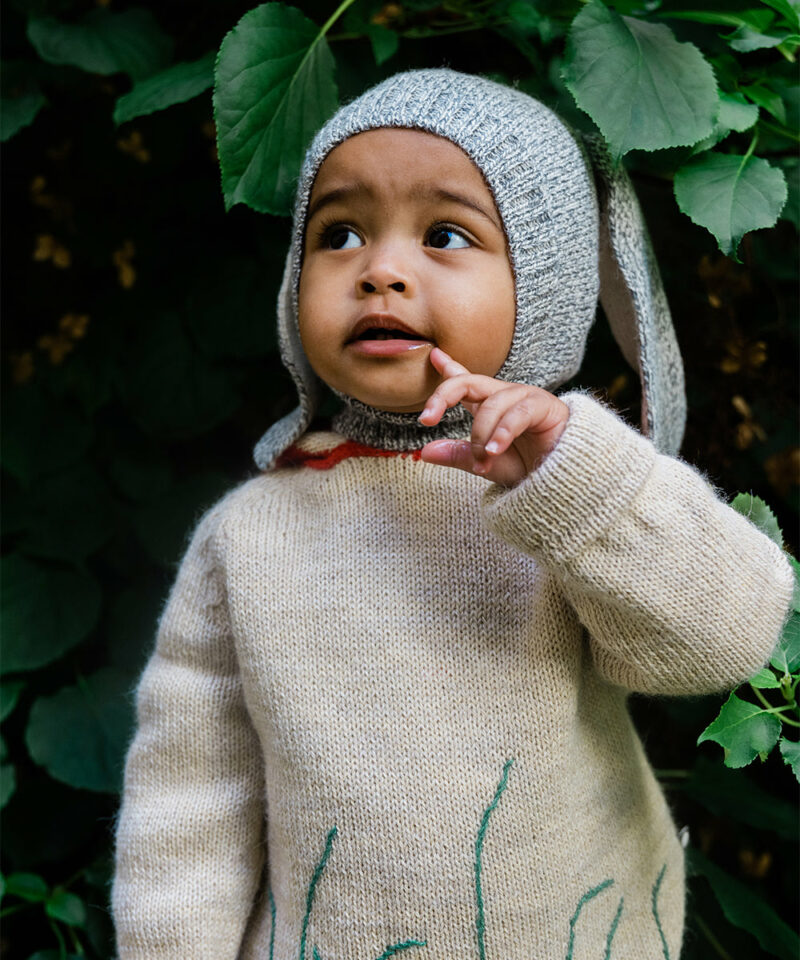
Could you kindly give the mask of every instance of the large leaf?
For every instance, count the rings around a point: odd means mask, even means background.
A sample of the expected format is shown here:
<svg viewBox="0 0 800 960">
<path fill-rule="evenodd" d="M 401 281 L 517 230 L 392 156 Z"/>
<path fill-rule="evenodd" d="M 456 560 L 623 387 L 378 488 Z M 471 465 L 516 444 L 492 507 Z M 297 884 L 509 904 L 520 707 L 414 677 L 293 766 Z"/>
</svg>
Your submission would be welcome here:
<svg viewBox="0 0 800 960">
<path fill-rule="evenodd" d="M 39 698 L 32 707 L 26 734 L 26 743 L 32 759 L 47 769 L 51 776 L 74 787 L 106 792 L 116 792 L 120 787 L 124 754 L 131 734 L 133 715 L 130 676 L 114 668 L 103 668 L 88 677 L 81 677 L 76 685 L 63 688 L 53 696 Z"/>
<path fill-rule="evenodd" d="M 762 829 L 773 831 L 787 840 L 796 842 L 800 831 L 795 804 L 768 793 L 743 770 L 727 768 L 721 763 L 699 755 L 688 779 L 675 786 L 717 816 L 724 817 Z"/>
<path fill-rule="evenodd" d="M 66 466 L 82 459 L 92 439 L 92 427 L 87 421 L 74 415 L 67 405 L 54 405 L 45 392 L 32 383 L 17 386 L 9 390 L 4 400 L 5 427 L 3 441 L 3 466 L 23 484 L 29 486 L 42 475 L 60 473 Z"/>
<path fill-rule="evenodd" d="M 41 478 L 18 504 L 19 524 L 26 531 L 20 545 L 23 552 L 52 558 L 81 561 L 93 553 L 114 534 L 115 526 L 114 506 L 103 478 L 86 463 L 66 468 L 59 474 Z"/>
<path fill-rule="evenodd" d="M 214 105 L 223 193 L 227 210 L 241 202 L 260 212 L 288 214 L 291 209 L 296 182 L 303 156 L 311 137 L 335 109 L 338 97 L 334 77 L 334 61 L 321 30 L 298 10 L 278 3 L 265 3 L 246 13 L 221 44 L 215 72 Z"/>
<path fill-rule="evenodd" d="M 726 155 L 709 152 L 692 158 L 675 173 L 674 192 L 680 209 L 694 222 L 710 231 L 716 238 L 721 252 L 735 256 L 742 236 L 749 231 L 774 226 L 788 195 L 783 172 L 774 168 L 765 160 L 752 156 Z"/>
<path fill-rule="evenodd" d="M 740 493 L 730 502 L 733 509 L 746 517 L 762 532 L 780 547 L 783 547 L 783 536 L 774 513 L 764 500 L 749 493 Z"/>
<path fill-rule="evenodd" d="M 6 719 L 13 711 L 19 698 L 19 696 L 26 685 L 25 681 L 19 680 L 5 681 L 0 682 L 0 722 Z"/>
<path fill-rule="evenodd" d="M 780 741 L 779 748 L 785 764 L 789 765 L 797 780 L 800 781 L 800 743 L 796 741 L 791 741 L 784 738 Z"/>
<path fill-rule="evenodd" d="M 723 747 L 725 752 L 725 763 L 728 767 L 737 768 L 747 765 L 760 754 L 767 754 L 776 743 L 781 731 L 781 721 L 773 714 L 767 712 L 761 707 L 742 700 L 732 692 L 716 719 L 702 732 L 697 741 L 698 745 L 707 740 L 715 741 Z"/>
<path fill-rule="evenodd" d="M 4 673 L 31 670 L 54 661 L 85 638 L 97 622 L 101 600 L 99 587 L 92 578 L 75 570 L 40 565 L 20 555 L 13 554 L 2 559 L 2 594 L 3 654 L 0 665 Z"/>
<path fill-rule="evenodd" d="M 15 96 L 7 96 L 3 95 L 0 99 L 0 142 L 5 142 L 15 135 L 22 128 L 30 124 L 47 101 L 39 89 L 32 89 Z"/>
<path fill-rule="evenodd" d="M 590 0 L 574 20 L 569 33 L 563 71 L 563 79 L 579 106 L 592 117 L 608 142 L 616 159 L 633 149 L 653 150 L 694 144 L 711 134 L 719 107 L 717 89 L 712 68 L 693 44 L 678 42 L 668 27 L 618 15 L 596 0 Z"/>
<path fill-rule="evenodd" d="M 779 642 L 770 660 L 771 665 L 785 675 L 794 673 L 800 666 L 800 615 L 794 612 L 785 625 Z"/>
<path fill-rule="evenodd" d="M 114 122 L 119 125 L 136 117 L 146 115 L 192 99 L 212 86 L 215 52 L 211 51 L 199 60 L 179 63 L 135 83 L 131 91 L 117 99 L 113 115 Z"/>
<path fill-rule="evenodd" d="M 15 792 L 16 786 L 16 771 L 14 765 L 9 763 L 0 763 L 0 809 L 4 808 Z"/>
<path fill-rule="evenodd" d="M 229 371 L 207 359 L 196 350 L 188 339 L 179 318 L 173 314 L 154 315 L 139 325 L 139 339 L 130 349 L 127 376 L 121 386 L 126 404 L 132 416 L 149 435 L 163 438 L 188 437 L 203 433 L 227 418 L 238 406 L 240 398 L 236 385 L 238 372 Z"/>
<path fill-rule="evenodd" d="M 800 938 L 751 887 L 747 886 L 722 870 L 695 849 L 691 847 L 687 854 L 690 872 L 704 876 L 708 881 L 723 912 L 730 923 L 752 934 L 766 951 L 784 960 L 796 960 L 800 949 Z"/>
<path fill-rule="evenodd" d="M 61 888 L 56 888 L 45 903 L 45 911 L 48 916 L 70 926 L 84 926 L 86 922 L 86 905 L 80 897 Z"/>
<path fill-rule="evenodd" d="M 76 66 L 88 72 L 107 75 L 123 71 L 137 81 L 167 66 L 172 55 L 172 39 L 161 30 L 153 15 L 147 10 L 136 7 L 117 14 L 98 7 L 90 11 L 75 23 L 63 23 L 52 17 L 32 18 L 28 24 L 28 38 L 41 57 L 49 63 Z"/>
</svg>

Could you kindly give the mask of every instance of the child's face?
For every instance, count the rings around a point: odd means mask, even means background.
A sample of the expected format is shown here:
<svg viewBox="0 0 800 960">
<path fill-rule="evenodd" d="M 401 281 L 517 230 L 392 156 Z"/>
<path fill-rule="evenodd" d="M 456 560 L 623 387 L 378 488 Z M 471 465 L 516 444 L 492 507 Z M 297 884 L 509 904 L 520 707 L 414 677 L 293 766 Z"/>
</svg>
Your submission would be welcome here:
<svg viewBox="0 0 800 960">
<path fill-rule="evenodd" d="M 473 372 L 494 376 L 508 355 L 515 324 L 514 283 L 500 217 L 482 175 L 463 151 L 445 138 L 415 130 L 383 128 L 358 134 L 336 147 L 321 165 L 311 193 L 299 290 L 299 328 L 304 349 L 314 371 L 330 386 L 378 409 L 400 412 L 419 411 L 441 379 L 428 358 L 436 345 Z"/>
</svg>

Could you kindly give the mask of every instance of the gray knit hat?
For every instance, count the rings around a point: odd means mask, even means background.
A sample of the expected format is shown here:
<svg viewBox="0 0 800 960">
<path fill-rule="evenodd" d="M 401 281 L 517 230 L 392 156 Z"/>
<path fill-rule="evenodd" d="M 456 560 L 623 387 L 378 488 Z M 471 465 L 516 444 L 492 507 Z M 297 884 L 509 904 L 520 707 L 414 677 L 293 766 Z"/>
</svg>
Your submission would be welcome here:
<svg viewBox="0 0 800 960">
<path fill-rule="evenodd" d="M 482 173 L 492 193 L 506 233 L 516 292 L 516 324 L 509 353 L 497 377 L 510 382 L 525 382 L 552 390 L 574 375 L 580 365 L 599 296 L 622 352 L 641 377 L 643 429 L 661 450 L 675 455 L 680 445 L 686 418 L 682 365 L 658 271 L 633 188 L 622 166 L 615 168 L 601 138 L 578 138 L 550 109 L 521 92 L 488 80 L 440 68 L 396 74 L 338 111 L 317 134 L 308 150 L 298 184 L 292 240 L 278 302 L 278 329 L 282 357 L 297 386 L 301 405 L 267 431 L 254 450 L 258 467 L 270 470 L 279 455 L 307 429 L 317 404 L 319 382 L 302 350 L 297 321 L 297 301 L 306 215 L 311 190 L 320 165 L 335 146 L 357 133 L 385 126 L 416 129 L 443 136 L 465 151 Z M 448 411 L 440 424 L 433 428 L 420 426 L 416 415 L 382 412 L 344 396 L 344 410 L 334 421 L 334 428 L 348 436 L 385 449 L 412 449 L 440 436 L 469 436 L 471 419 L 462 406 Z"/>
</svg>

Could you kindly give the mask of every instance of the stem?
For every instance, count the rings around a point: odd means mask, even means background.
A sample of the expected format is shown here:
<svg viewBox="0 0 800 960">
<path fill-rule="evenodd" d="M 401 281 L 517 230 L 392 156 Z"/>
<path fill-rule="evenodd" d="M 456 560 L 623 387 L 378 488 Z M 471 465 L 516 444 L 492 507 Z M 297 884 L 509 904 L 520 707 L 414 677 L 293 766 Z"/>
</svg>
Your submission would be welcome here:
<svg viewBox="0 0 800 960">
<path fill-rule="evenodd" d="M 328 32 L 330 28 L 347 8 L 356 0 L 342 0 L 342 2 L 322 27 L 315 43 Z"/>
<path fill-rule="evenodd" d="M 67 948 L 63 937 L 56 923 L 50 918 L 48 918 L 48 922 L 52 930 L 58 941 L 59 947 L 59 960 L 66 960 Z"/>
<path fill-rule="evenodd" d="M 790 704 L 780 707 L 775 707 L 771 705 L 758 688 L 750 684 L 751 688 L 765 708 L 765 712 L 767 712 L 778 715 L 782 721 L 791 725 L 800 727 L 800 723 L 785 715 L 785 711 L 793 709 L 797 704 Z"/>
<path fill-rule="evenodd" d="M 74 928 L 71 925 L 68 929 L 73 945 L 74 951 L 80 956 L 85 956 L 82 945 Z"/>
<path fill-rule="evenodd" d="M 765 119 L 760 117 L 759 120 L 759 124 L 766 130 L 770 132 L 775 133 L 785 138 L 796 142 L 800 142 L 800 135 L 794 131 L 776 124 L 770 122 Z"/>
<path fill-rule="evenodd" d="M 699 928 L 722 960 L 732 960 L 730 955 L 720 943 L 706 923 L 695 913 L 694 918 Z"/>
</svg>

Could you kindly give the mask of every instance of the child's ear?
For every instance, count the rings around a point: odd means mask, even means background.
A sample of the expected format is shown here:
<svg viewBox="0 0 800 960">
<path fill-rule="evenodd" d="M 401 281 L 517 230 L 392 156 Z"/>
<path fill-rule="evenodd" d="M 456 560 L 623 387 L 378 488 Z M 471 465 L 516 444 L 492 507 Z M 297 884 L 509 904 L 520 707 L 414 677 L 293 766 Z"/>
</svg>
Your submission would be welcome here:
<svg viewBox="0 0 800 960">
<path fill-rule="evenodd" d="M 652 247 L 631 180 L 621 164 L 615 166 L 603 139 L 598 135 L 584 135 L 583 140 L 590 156 L 598 192 L 600 230 L 599 249 L 600 299 L 616 340 L 625 358 L 639 374 L 642 388 L 642 429 L 662 452 L 677 454 L 683 437 L 686 415 L 683 368 L 669 309 Z"/>
</svg>

